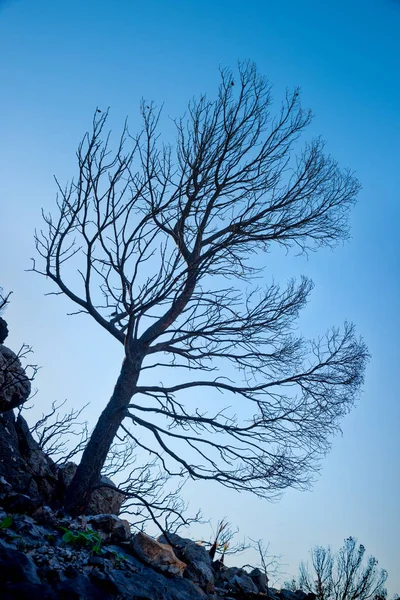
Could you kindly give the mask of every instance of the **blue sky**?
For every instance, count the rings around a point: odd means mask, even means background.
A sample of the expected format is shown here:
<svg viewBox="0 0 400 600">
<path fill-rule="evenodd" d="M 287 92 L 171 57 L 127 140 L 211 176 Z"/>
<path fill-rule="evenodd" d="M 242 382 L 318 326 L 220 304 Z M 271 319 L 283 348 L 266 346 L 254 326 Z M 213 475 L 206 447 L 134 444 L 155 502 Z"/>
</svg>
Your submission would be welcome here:
<svg viewBox="0 0 400 600">
<path fill-rule="evenodd" d="M 386 0 L 319 2 L 315 1 L 221 0 L 194 2 L 67 0 L 12 0 L 0 3 L 0 220 L 1 286 L 15 293 L 7 313 L 11 334 L 7 343 L 14 349 L 24 341 L 33 345 L 35 362 L 43 366 L 35 382 L 39 390 L 31 417 L 46 409 L 52 400 L 67 398 L 71 406 L 91 399 L 87 417 L 92 423 L 111 393 L 122 357 L 120 346 L 88 318 L 65 316 L 72 308 L 64 298 L 44 297 L 51 285 L 34 274 L 25 272 L 34 253 L 33 228 L 41 226 L 40 208 L 53 209 L 55 193 L 54 174 L 63 182 L 75 174 L 75 147 L 90 123 L 94 107 L 111 107 L 111 125 L 118 128 L 127 114 L 134 130 L 141 96 L 165 104 L 165 115 L 179 116 L 191 96 L 216 89 L 219 65 L 234 66 L 237 60 L 251 58 L 271 81 L 278 102 L 287 87 L 301 86 L 303 106 L 312 108 L 315 116 L 310 132 L 323 135 L 338 163 L 355 171 L 363 187 L 351 218 L 353 239 L 334 252 L 323 250 L 307 258 L 279 257 L 267 271 L 284 278 L 303 273 L 313 278 L 315 288 L 301 321 L 310 336 L 321 334 L 330 326 L 352 319 L 368 344 L 372 356 L 361 401 L 343 423 L 343 437 L 337 437 L 311 493 L 288 491 L 276 505 L 200 484 L 191 484 L 187 491 L 192 503 L 215 521 L 223 515 L 240 528 L 241 534 L 271 542 L 271 552 L 283 555 L 284 570 L 293 575 L 313 544 L 330 544 L 337 549 L 347 535 L 355 535 L 389 572 L 388 591 L 400 593 L 400 527 L 399 404 L 397 374 L 399 362 L 399 152 L 400 42 L 400 2 Z"/>
</svg>

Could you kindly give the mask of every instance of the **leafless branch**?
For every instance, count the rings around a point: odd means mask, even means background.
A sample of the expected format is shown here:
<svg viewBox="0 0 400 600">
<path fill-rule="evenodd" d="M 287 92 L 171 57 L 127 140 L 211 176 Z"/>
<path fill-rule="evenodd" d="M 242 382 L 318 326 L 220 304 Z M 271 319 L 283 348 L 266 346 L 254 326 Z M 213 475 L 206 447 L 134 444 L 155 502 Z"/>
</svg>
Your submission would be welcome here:
<svg viewBox="0 0 400 600">
<path fill-rule="evenodd" d="M 60 402 L 56 401 L 52 403 L 50 412 L 42 415 L 42 417 L 29 429 L 35 436 L 41 449 L 55 460 L 56 464 L 63 465 L 70 461 L 77 455 L 81 453 L 86 445 L 89 437 L 89 433 L 86 421 L 80 421 L 79 419 L 87 404 L 77 410 L 73 409 L 62 415 L 58 411 L 65 405 L 66 400 Z M 72 438 L 78 438 L 77 442 L 72 442 Z"/>
</svg>

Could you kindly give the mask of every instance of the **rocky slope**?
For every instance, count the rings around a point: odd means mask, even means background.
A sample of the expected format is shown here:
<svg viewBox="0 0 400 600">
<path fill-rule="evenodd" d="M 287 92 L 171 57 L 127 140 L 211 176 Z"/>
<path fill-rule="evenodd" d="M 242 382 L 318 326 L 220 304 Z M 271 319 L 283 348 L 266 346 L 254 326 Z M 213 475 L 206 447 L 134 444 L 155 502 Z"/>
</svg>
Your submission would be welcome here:
<svg viewBox="0 0 400 600">
<path fill-rule="evenodd" d="M 5 600 L 51 600 L 55 599 L 76 600 L 155 600 L 248 599 L 269 597 L 273 600 L 314 600 L 302 592 L 293 593 L 285 590 L 268 589 L 265 575 L 258 569 L 248 572 L 239 568 L 227 568 L 219 561 L 213 561 L 206 549 L 193 541 L 174 534 L 166 534 L 157 541 L 141 532 L 132 534 L 130 524 L 118 517 L 123 497 L 108 479 L 107 487 L 98 489 L 92 494 L 87 514 L 74 519 L 62 512 L 64 494 L 72 479 L 77 467 L 73 462 L 60 466 L 44 453 L 29 431 L 29 427 L 21 414 L 16 417 L 11 407 L 22 405 L 30 393 L 30 383 L 18 358 L 11 350 L 2 344 L 7 334 L 6 322 L 1 318 L 0 323 L 0 599 Z"/>
<path fill-rule="evenodd" d="M 56 513 L 48 507 L 39 507 L 30 515 L 0 510 L 0 595 L 3 600 L 47 600 L 58 599 L 81 600 L 93 599 L 100 600 L 160 600 L 251 599 L 268 597 L 272 600 L 313 600 L 301 592 L 293 593 L 287 590 L 267 589 L 265 576 L 256 568 L 250 573 L 238 568 L 226 568 L 217 561 L 213 562 L 205 548 L 188 539 L 175 535 L 168 536 L 171 544 L 165 543 L 165 538 L 157 541 L 141 532 L 131 535 L 129 523 L 111 514 L 80 517 L 74 520 Z M 2 478 L 1 485 L 0 504 L 8 495 L 8 487 Z"/>
</svg>

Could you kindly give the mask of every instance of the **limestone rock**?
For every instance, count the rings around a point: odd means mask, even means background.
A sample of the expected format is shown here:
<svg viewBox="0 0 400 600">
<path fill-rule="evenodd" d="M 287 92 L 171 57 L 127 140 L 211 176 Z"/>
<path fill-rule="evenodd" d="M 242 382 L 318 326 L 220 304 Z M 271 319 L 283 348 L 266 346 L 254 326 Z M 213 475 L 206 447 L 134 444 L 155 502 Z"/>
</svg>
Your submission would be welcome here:
<svg viewBox="0 0 400 600">
<path fill-rule="evenodd" d="M 112 514 L 101 514 L 87 517 L 87 522 L 92 528 L 98 532 L 103 541 L 111 542 L 115 543 L 127 541 L 131 538 L 131 532 L 129 522 L 118 517 Z"/>
<path fill-rule="evenodd" d="M 212 566 L 212 560 L 206 549 L 192 540 L 183 538 L 176 534 L 168 533 L 168 539 L 164 536 L 160 536 L 157 540 L 163 543 L 171 543 L 175 553 L 179 559 L 185 562 L 187 566 L 185 573 L 185 577 L 204 588 L 209 592 L 213 589 L 214 583 L 214 574 Z"/>
<path fill-rule="evenodd" d="M 110 513 L 116 515 L 120 514 L 122 502 L 125 498 L 124 494 L 119 493 L 112 481 L 104 475 L 101 479 L 101 483 L 104 483 L 113 487 L 114 489 L 108 487 L 104 487 L 96 490 L 92 493 L 90 502 L 87 510 L 87 514 L 101 514 Z"/>
<path fill-rule="evenodd" d="M 171 546 L 157 541 L 141 532 L 140 532 L 132 537 L 131 546 L 137 556 L 152 567 L 160 571 L 171 575 L 182 576 L 186 566 L 186 564 L 177 558 Z"/>
<path fill-rule="evenodd" d="M 0 411 L 7 411 L 24 403 L 28 398 L 31 392 L 31 383 L 18 357 L 14 352 L 4 345 L 0 343 Z"/>
<path fill-rule="evenodd" d="M 120 493 L 109 478 L 102 476 L 101 482 L 113 487 L 114 489 L 107 487 L 96 489 L 92 494 L 86 513 L 88 515 L 96 515 L 109 514 L 118 515 L 121 510 L 121 506 L 124 499 L 124 495 Z M 77 469 L 77 464 L 70 462 L 63 465 L 61 465 L 58 472 L 58 476 L 61 484 L 64 489 L 67 489 L 71 483 Z"/>
</svg>

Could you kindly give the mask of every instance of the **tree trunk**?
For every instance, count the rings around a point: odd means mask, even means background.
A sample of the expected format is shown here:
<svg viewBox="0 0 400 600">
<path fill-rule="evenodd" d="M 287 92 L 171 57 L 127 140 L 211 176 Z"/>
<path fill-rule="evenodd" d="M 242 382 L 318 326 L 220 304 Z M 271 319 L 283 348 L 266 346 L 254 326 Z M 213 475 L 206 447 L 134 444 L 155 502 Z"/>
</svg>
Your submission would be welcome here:
<svg viewBox="0 0 400 600">
<path fill-rule="evenodd" d="M 125 410 L 134 393 L 139 375 L 143 356 L 139 356 L 133 361 L 125 358 L 116 384 L 112 395 L 106 407 L 100 416 L 82 456 L 78 469 L 67 491 L 64 506 L 65 510 L 72 515 L 83 514 L 88 505 L 92 489 L 99 483 L 101 474 L 107 455 L 125 415 Z"/>
</svg>

